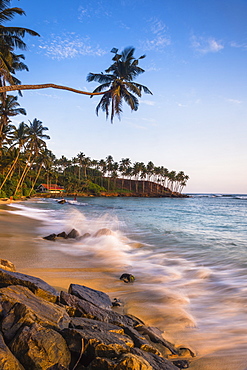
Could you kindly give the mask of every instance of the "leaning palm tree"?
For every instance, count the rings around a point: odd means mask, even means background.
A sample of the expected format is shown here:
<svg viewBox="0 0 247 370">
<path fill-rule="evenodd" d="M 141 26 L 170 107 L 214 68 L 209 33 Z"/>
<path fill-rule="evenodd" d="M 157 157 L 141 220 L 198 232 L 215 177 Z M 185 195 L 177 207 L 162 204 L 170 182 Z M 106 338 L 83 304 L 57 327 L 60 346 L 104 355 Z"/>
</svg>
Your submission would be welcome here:
<svg viewBox="0 0 247 370">
<path fill-rule="evenodd" d="M 94 81 L 101 84 L 92 93 L 98 93 L 106 90 L 96 108 L 96 114 L 98 115 L 99 110 L 101 109 L 106 113 L 106 117 L 108 119 L 110 107 L 111 107 L 111 121 L 112 123 L 115 115 L 116 115 L 120 118 L 122 111 L 122 105 L 124 100 L 129 105 L 132 111 L 137 111 L 139 103 L 137 97 L 141 97 L 142 91 L 149 94 L 153 93 L 145 86 L 132 81 L 144 72 L 144 70 L 138 66 L 139 60 L 145 58 L 145 54 L 137 59 L 134 56 L 135 47 L 126 47 L 121 54 L 118 54 L 118 49 L 115 48 L 111 50 L 115 54 L 112 59 L 113 63 L 109 68 L 105 70 L 106 74 L 102 73 L 90 73 L 87 77 L 88 82 Z"/>
<path fill-rule="evenodd" d="M 5 126 L 7 126 L 10 122 L 11 121 L 10 117 L 13 117 L 20 114 L 26 115 L 26 113 L 25 109 L 20 107 L 20 105 L 17 101 L 17 96 L 7 95 L 6 97 L 2 97 L 0 93 L 0 148 L 2 145 L 2 132 Z"/>
</svg>

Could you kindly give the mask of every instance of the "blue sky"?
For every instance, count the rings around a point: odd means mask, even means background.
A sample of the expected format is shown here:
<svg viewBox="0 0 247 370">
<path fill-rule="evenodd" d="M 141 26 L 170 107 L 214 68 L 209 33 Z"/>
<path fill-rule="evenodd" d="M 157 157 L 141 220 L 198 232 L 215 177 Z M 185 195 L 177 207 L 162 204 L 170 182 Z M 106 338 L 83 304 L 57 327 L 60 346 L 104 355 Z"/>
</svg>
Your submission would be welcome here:
<svg viewBox="0 0 247 370">
<path fill-rule="evenodd" d="M 95 108 L 99 99 L 53 89 L 25 91 L 18 103 L 27 110 L 28 116 L 15 118 L 15 124 L 36 118 L 49 128 L 48 146 L 58 158 L 62 155 L 71 158 L 82 152 L 94 159 L 101 159 L 111 154 L 117 162 L 126 157 L 146 163 L 151 160 L 155 165 L 178 171 L 182 170 L 190 176 L 185 192 L 247 193 L 247 141 L 247 0 L 242 0 L 107 0 L 70 0 L 34 0 L 16 0 L 11 3 L 25 10 L 26 16 L 16 16 L 12 24 L 33 29 L 42 37 L 25 37 L 28 49 L 25 54 L 29 72 L 20 72 L 17 77 L 25 84 L 50 82 L 88 91 L 92 91 L 98 85 L 85 82 L 88 72 L 103 72 L 111 63 L 111 49 L 115 47 L 121 50 L 127 46 L 135 46 L 137 57 L 146 54 L 140 65 L 146 72 L 139 77 L 138 82 L 148 86 L 154 95 L 144 94 L 140 100 L 139 111 L 131 113 L 128 106 L 124 106 L 122 121 L 115 120 L 113 124 L 106 120 L 103 111 L 96 117 Z"/>
</svg>

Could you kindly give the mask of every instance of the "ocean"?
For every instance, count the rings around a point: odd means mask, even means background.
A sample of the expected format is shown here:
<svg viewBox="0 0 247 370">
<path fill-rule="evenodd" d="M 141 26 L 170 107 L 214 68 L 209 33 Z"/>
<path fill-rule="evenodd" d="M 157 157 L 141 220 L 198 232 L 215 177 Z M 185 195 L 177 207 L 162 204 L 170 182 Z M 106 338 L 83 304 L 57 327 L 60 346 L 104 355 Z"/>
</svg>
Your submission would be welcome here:
<svg viewBox="0 0 247 370">
<path fill-rule="evenodd" d="M 44 221 L 37 232 L 40 237 L 64 231 L 69 232 L 73 227 L 82 235 L 89 232 L 90 236 L 79 241 L 60 240 L 55 242 L 42 241 L 48 253 L 52 250 L 59 254 L 76 257 L 77 263 L 104 270 L 107 276 L 108 268 L 115 296 L 124 301 L 129 312 L 147 321 L 151 325 L 159 327 L 172 342 L 186 344 L 201 356 L 211 352 L 218 351 L 246 353 L 247 345 L 247 195 L 191 194 L 189 198 L 118 198 L 92 197 L 72 199 L 67 198 L 66 204 L 59 204 L 56 199 L 38 199 L 14 204 L 16 213 Z M 134 284 L 119 284 L 119 278 L 123 272 L 135 275 Z M 111 235 L 96 235 L 97 231 L 103 228 L 111 229 Z"/>
</svg>

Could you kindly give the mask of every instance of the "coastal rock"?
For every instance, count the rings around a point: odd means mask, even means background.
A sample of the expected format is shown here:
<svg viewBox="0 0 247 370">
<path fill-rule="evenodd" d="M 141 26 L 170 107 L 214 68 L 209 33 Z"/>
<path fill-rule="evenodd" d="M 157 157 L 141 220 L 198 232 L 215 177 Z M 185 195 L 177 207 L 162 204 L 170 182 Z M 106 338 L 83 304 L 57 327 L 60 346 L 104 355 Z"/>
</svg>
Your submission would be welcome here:
<svg viewBox="0 0 247 370">
<path fill-rule="evenodd" d="M 151 365 L 143 358 L 139 356 L 129 353 L 121 356 L 116 365 L 115 370 L 124 370 L 128 369 L 143 370 L 151 370 L 153 369 Z"/>
<path fill-rule="evenodd" d="M 67 237 L 67 233 L 66 232 L 62 232 L 58 234 L 55 236 L 60 237 L 66 239 Z"/>
<path fill-rule="evenodd" d="M 91 236 L 91 234 L 89 233 L 84 233 L 83 235 L 79 237 L 79 240 L 82 240 L 87 238 Z"/>
<path fill-rule="evenodd" d="M 54 234 L 51 234 L 47 236 L 43 237 L 43 239 L 51 241 L 55 241 L 56 239 L 56 234 L 52 233 Z"/>
<path fill-rule="evenodd" d="M 30 325 L 35 322 L 47 327 L 51 327 L 60 330 L 69 326 L 70 318 L 65 309 L 64 308 L 54 304 L 34 295 L 29 289 L 21 286 L 8 286 L 10 287 L 0 289 L 0 301 L 2 308 L 2 321 L 1 326 L 4 337 L 8 342 L 13 339 L 20 328 L 24 325 Z"/>
<path fill-rule="evenodd" d="M 176 366 L 170 361 L 164 358 L 152 353 L 144 351 L 140 349 L 136 348 L 133 348 L 129 351 L 133 354 L 138 356 L 143 359 L 147 361 L 151 367 L 152 370 L 178 370 L 178 367 Z"/>
<path fill-rule="evenodd" d="M 67 238 L 71 238 L 75 239 L 79 237 L 80 236 L 79 232 L 75 229 L 73 229 L 68 233 Z"/>
<path fill-rule="evenodd" d="M 100 308 L 87 301 L 81 299 L 75 296 L 62 291 L 60 295 L 60 302 L 65 305 L 73 307 L 75 309 L 74 314 L 78 317 L 84 317 L 110 323 L 116 325 L 121 326 L 133 326 L 142 325 L 143 323 L 142 321 L 134 317 L 127 315 L 123 315 L 118 313 L 111 310 L 105 309 Z"/>
<path fill-rule="evenodd" d="M 58 296 L 58 292 L 52 287 L 41 279 L 28 275 L 19 273 L 17 272 L 6 271 L 2 269 L 0 269 L 0 288 L 9 286 L 10 285 L 19 285 L 24 286 L 28 288 L 36 295 L 43 298 L 44 299 L 51 302 L 55 302 L 56 301 Z"/>
<path fill-rule="evenodd" d="M 59 333 L 54 330 L 49 328 L 45 328 L 38 324 L 36 322 L 30 326 L 26 326 L 22 328 L 11 343 L 10 348 L 13 353 L 26 369 L 39 370 L 46 370 L 50 367 L 56 364 L 60 364 L 66 368 L 69 366 L 71 358 L 69 350 L 63 337 Z"/>
<path fill-rule="evenodd" d="M 113 306 L 112 305 L 110 298 L 107 294 L 100 291 L 89 288 L 88 287 L 76 284 L 71 284 L 68 289 L 68 293 L 76 296 L 81 299 L 85 300 L 93 304 L 98 307 L 102 308 L 109 309 Z"/>
<path fill-rule="evenodd" d="M 12 353 L 9 349 L 7 345 L 5 343 L 2 335 L 0 332 L 0 369 L 3 370 L 25 370 L 24 368 L 14 355 Z"/>
<path fill-rule="evenodd" d="M 135 278 L 132 274 L 126 273 L 125 273 L 121 275 L 120 280 L 124 281 L 126 283 L 133 283 L 135 279 Z"/>
<path fill-rule="evenodd" d="M 5 259 L 0 259 L 0 268 L 5 270 L 14 272 L 16 271 L 15 267 L 13 263 Z"/>
<path fill-rule="evenodd" d="M 101 228 L 103 229 L 99 229 L 95 234 L 94 237 L 98 237 L 108 235 L 112 235 L 113 233 L 110 229 L 106 228 Z"/>
</svg>

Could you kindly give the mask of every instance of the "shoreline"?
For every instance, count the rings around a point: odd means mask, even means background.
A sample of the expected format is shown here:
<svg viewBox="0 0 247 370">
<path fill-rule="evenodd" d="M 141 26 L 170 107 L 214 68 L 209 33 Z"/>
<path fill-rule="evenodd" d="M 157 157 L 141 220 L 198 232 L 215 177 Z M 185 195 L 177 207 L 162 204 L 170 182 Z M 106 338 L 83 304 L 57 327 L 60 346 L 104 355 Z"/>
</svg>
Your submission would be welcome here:
<svg viewBox="0 0 247 370">
<path fill-rule="evenodd" d="M 1 203 L 0 210 L 0 236 L 1 244 L 0 253 L 0 258 L 7 259 L 14 263 L 18 272 L 30 275 L 35 276 L 45 281 L 56 289 L 61 290 L 67 289 L 71 283 L 89 286 L 90 288 L 102 291 L 108 294 L 112 298 L 116 297 L 120 289 L 125 290 L 126 296 L 128 296 L 129 284 L 123 284 L 117 280 L 116 270 L 112 267 L 107 268 L 83 266 L 83 261 L 78 261 L 77 256 L 64 256 L 55 251 L 51 250 L 45 241 L 43 241 L 39 234 L 38 229 L 42 225 L 42 221 L 12 213 L 8 213 L 3 205 L 7 203 Z M 244 359 L 233 351 L 229 350 L 229 357 L 226 362 L 226 352 L 213 352 L 202 357 L 198 356 L 191 362 L 190 368 L 194 370 L 233 370 L 231 369 L 245 370 Z M 133 312 L 127 303 L 126 309 L 126 313 L 130 312 L 136 316 L 142 318 L 142 309 L 140 309 L 140 314 Z M 24 257 L 18 254 L 20 249 L 24 248 Z M 144 315 L 144 320 L 148 325 L 157 326 L 152 322 L 147 322 Z M 12 208 L 8 203 L 7 209 Z M 111 288 L 115 285 L 115 289 Z M 15 200 L 13 203 L 13 209 Z"/>
</svg>

